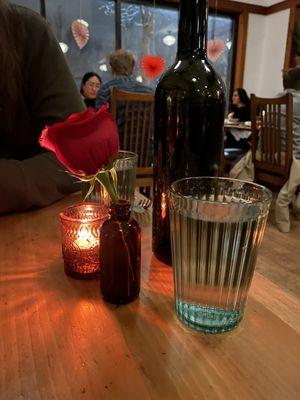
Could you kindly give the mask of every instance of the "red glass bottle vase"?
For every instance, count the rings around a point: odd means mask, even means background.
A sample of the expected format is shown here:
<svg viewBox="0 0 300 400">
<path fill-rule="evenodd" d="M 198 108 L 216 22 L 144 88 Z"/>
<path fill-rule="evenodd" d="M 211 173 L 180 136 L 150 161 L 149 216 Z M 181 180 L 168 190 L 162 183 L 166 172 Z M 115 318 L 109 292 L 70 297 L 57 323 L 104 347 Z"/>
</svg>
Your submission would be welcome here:
<svg viewBox="0 0 300 400">
<path fill-rule="evenodd" d="M 103 298 L 106 302 L 114 304 L 123 304 L 131 302 L 138 297 L 140 290 L 140 275 L 141 253 L 141 231 L 137 222 L 131 218 L 129 201 L 120 201 L 119 203 L 111 204 L 109 211 L 109 219 L 104 222 L 101 228 L 100 235 L 100 261 L 101 265 L 100 272 L 100 287 Z"/>
</svg>

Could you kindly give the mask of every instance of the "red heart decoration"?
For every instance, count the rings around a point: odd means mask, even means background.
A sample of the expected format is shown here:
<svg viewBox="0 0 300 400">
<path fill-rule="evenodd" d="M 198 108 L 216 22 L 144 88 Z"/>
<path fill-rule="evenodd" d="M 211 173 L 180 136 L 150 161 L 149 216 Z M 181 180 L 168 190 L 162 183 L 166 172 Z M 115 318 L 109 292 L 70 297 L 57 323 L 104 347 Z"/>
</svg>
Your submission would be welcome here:
<svg viewBox="0 0 300 400">
<path fill-rule="evenodd" d="M 149 78 L 154 79 L 164 71 L 165 67 L 165 63 L 163 58 L 159 56 L 151 55 L 147 55 L 142 58 L 140 63 L 142 69 Z"/>
</svg>

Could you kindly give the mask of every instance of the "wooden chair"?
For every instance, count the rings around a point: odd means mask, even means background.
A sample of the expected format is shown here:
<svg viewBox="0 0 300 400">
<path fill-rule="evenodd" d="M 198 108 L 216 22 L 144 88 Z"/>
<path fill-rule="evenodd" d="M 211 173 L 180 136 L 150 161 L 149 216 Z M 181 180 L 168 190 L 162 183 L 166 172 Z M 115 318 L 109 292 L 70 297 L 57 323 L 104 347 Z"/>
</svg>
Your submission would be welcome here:
<svg viewBox="0 0 300 400">
<path fill-rule="evenodd" d="M 120 136 L 120 149 L 134 152 L 138 155 L 137 186 L 144 187 L 153 186 L 153 171 L 152 162 L 153 140 L 154 110 L 154 94 L 144 93 L 136 93 L 128 92 L 113 88 L 111 99 L 111 112 L 118 125 Z"/>
<path fill-rule="evenodd" d="M 288 94 L 277 98 L 260 98 L 251 93 L 251 101 L 252 153 L 252 157 L 255 169 L 255 180 L 274 186 L 280 187 L 288 180 L 291 166 L 293 150 L 292 151 L 293 123 L 293 102 L 292 95 Z"/>
</svg>

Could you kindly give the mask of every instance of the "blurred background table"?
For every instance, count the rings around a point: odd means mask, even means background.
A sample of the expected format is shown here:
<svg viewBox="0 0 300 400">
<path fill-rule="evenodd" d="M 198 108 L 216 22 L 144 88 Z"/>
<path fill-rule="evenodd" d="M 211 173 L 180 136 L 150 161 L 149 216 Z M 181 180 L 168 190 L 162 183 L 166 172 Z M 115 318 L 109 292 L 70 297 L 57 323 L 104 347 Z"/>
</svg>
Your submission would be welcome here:
<svg viewBox="0 0 300 400">
<path fill-rule="evenodd" d="M 243 123 L 239 123 L 231 124 L 231 123 L 229 124 L 225 122 L 224 125 L 224 130 L 227 131 L 233 129 L 237 129 L 242 130 L 251 131 L 251 124 L 250 126 Z"/>
<path fill-rule="evenodd" d="M 142 229 L 142 287 L 139 300 L 125 306 L 117 307 L 103 303 L 99 289 L 99 281 L 76 281 L 65 276 L 61 254 L 61 245 L 58 212 L 79 200 L 78 195 L 73 195 L 45 209 L 0 217 L 1 286 L 0 297 L 1 324 L 0 347 L 0 400 L 29 399 L 56 400 L 97 399 L 105 400 L 192 399 L 249 400 L 259 399 L 286 400 L 299 398 L 300 388 L 300 332 L 299 297 L 292 291 L 284 289 L 259 273 L 255 275 L 243 322 L 239 328 L 228 334 L 212 336 L 192 331 L 178 321 L 174 310 L 172 269 L 154 259 L 151 252 L 151 210 L 138 215 Z M 277 261 L 272 259 L 280 246 L 286 251 L 297 246 L 296 236 L 280 242 L 278 234 L 272 226 L 268 226 L 264 245 L 258 260 L 258 270 Z M 299 254 L 285 255 L 285 262 L 299 259 Z"/>
</svg>

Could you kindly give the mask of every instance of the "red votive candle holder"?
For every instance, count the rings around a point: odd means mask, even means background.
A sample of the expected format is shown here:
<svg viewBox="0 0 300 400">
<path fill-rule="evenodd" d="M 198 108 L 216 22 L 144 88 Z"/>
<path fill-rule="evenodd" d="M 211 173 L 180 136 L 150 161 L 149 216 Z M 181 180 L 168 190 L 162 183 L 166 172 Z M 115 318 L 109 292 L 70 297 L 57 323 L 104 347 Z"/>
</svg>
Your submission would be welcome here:
<svg viewBox="0 0 300 400">
<path fill-rule="evenodd" d="M 108 217 L 108 210 L 106 206 L 98 205 L 94 203 L 81 203 L 67 208 L 60 213 L 62 242 L 62 251 L 64 262 L 65 271 L 66 275 L 76 279 L 82 279 L 86 280 L 95 278 L 99 276 L 100 269 L 99 258 L 99 235 L 102 224 Z"/>
</svg>

